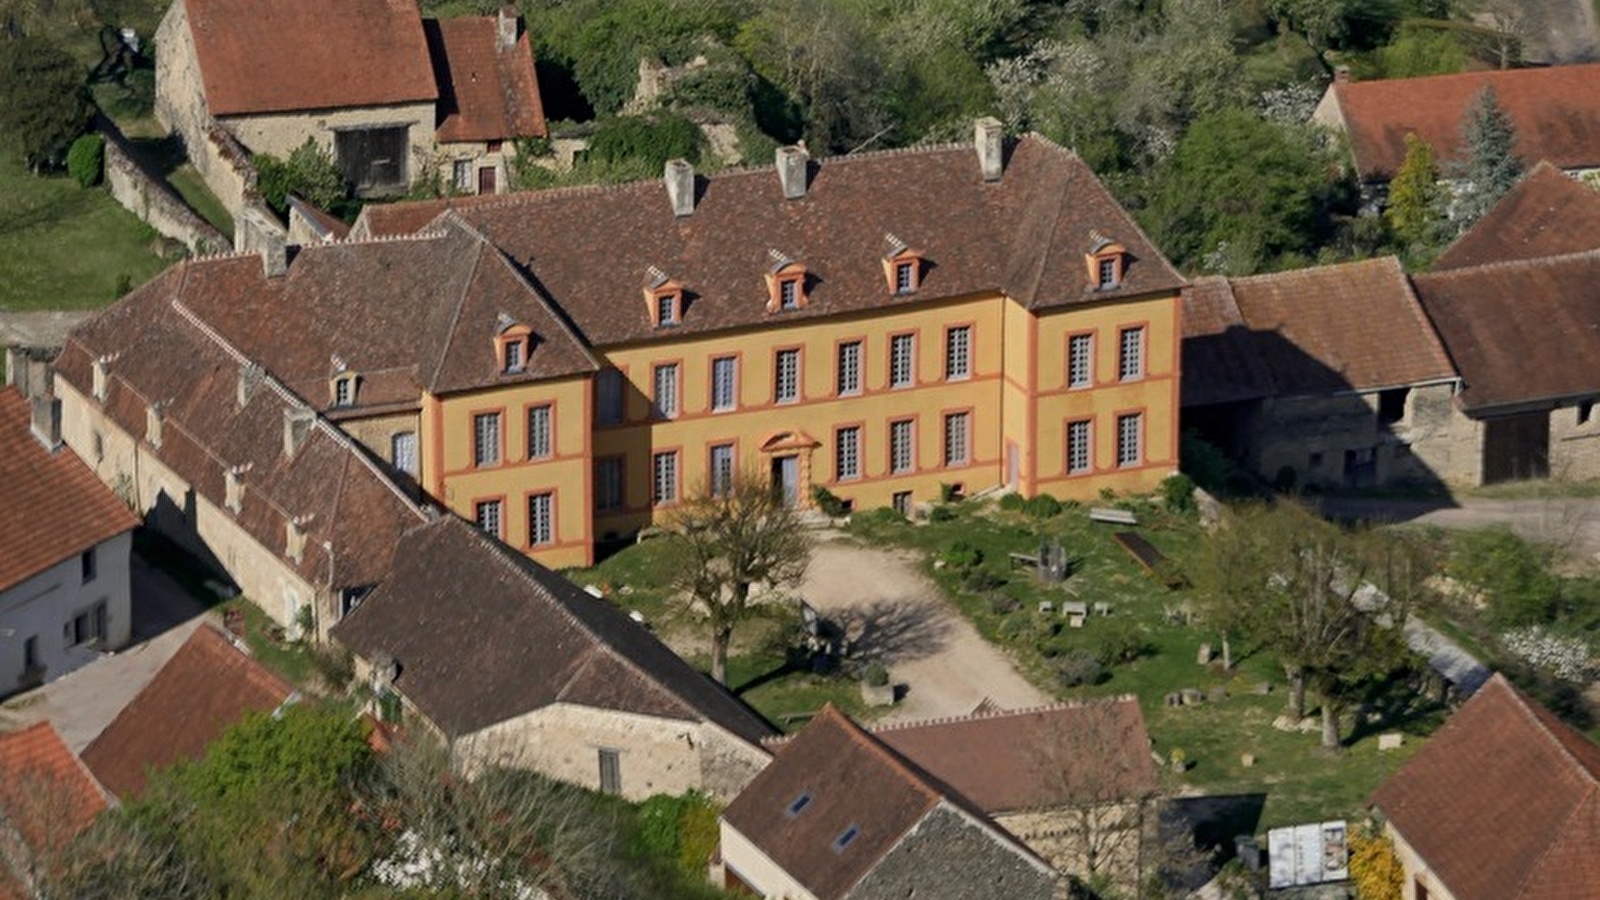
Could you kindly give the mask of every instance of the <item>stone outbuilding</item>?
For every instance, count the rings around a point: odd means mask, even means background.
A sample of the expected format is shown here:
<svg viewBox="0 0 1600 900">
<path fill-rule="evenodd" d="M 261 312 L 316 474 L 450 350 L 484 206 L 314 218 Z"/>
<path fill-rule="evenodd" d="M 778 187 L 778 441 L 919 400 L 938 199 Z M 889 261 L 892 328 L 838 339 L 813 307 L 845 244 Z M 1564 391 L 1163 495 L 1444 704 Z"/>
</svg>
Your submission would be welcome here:
<svg viewBox="0 0 1600 900">
<path fill-rule="evenodd" d="M 720 848 L 713 875 L 733 890 L 775 900 L 886 900 L 917 896 L 946 897 L 1004 897 L 1010 900 L 1046 900 L 1053 895 L 1057 878 L 1050 866 L 960 794 L 829 705 L 779 750 L 773 762 L 725 809 L 720 821 Z"/>
</svg>

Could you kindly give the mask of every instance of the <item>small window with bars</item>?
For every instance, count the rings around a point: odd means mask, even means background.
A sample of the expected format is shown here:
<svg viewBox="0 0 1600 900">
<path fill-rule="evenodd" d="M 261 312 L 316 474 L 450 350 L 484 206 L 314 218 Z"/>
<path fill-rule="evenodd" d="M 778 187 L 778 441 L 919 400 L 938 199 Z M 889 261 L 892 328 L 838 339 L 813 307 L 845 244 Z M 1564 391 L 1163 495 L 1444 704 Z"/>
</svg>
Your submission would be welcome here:
<svg viewBox="0 0 1600 900">
<path fill-rule="evenodd" d="M 415 432 L 400 432 L 393 435 L 391 439 L 391 464 L 395 470 L 412 476 L 417 475 L 418 469 L 416 436 Z"/>
<path fill-rule="evenodd" d="M 861 389 L 861 371 L 862 341 L 856 340 L 841 343 L 838 348 L 837 393 L 841 396 L 857 395 Z"/>
<path fill-rule="evenodd" d="M 678 456 L 676 451 L 666 451 L 653 454 L 652 461 L 652 501 L 656 504 L 665 504 L 677 501 L 678 473 Z"/>
<path fill-rule="evenodd" d="M 852 480 L 860 477 L 860 436 L 861 430 L 859 426 L 847 426 L 836 429 L 836 480 Z"/>
<path fill-rule="evenodd" d="M 1140 327 L 1131 327 L 1120 330 L 1119 376 L 1120 380 L 1130 380 L 1140 378 L 1144 373 L 1144 329 Z"/>
<path fill-rule="evenodd" d="M 538 493 L 528 496 L 528 542 L 530 546 L 550 545 L 555 541 L 553 495 L 549 493 Z"/>
<path fill-rule="evenodd" d="M 1066 462 L 1068 474 L 1079 474 L 1089 471 L 1091 466 L 1092 434 L 1091 420 L 1079 420 L 1067 423 L 1067 458 Z"/>
<path fill-rule="evenodd" d="M 477 526 L 486 533 L 499 538 L 502 534 L 502 502 L 497 499 L 476 502 L 474 509 L 474 520 Z"/>
<path fill-rule="evenodd" d="M 775 359 L 775 402 L 782 403 L 793 402 L 799 399 L 800 349 L 784 349 L 777 351 Z"/>
<path fill-rule="evenodd" d="M 890 422 L 890 471 L 896 474 L 908 472 L 914 467 L 914 424 L 912 420 L 907 419 Z"/>
<path fill-rule="evenodd" d="M 970 374 L 971 336 L 971 326 L 956 326 L 948 329 L 946 333 L 946 358 L 945 362 L 946 378 L 950 380 L 967 378 Z"/>
<path fill-rule="evenodd" d="M 967 465 L 969 457 L 970 414 L 964 411 L 945 414 L 944 420 L 944 448 L 943 459 L 945 467 Z"/>
<path fill-rule="evenodd" d="M 737 359 L 731 356 L 714 358 L 712 362 L 712 387 L 711 408 L 716 411 L 732 410 L 736 404 Z"/>
<path fill-rule="evenodd" d="M 734 446 L 730 444 L 718 444 L 710 447 L 710 476 L 709 480 L 712 495 L 720 497 L 726 495 L 732 488 L 734 477 Z"/>
<path fill-rule="evenodd" d="M 890 356 L 890 386 L 895 388 L 910 386 L 914 378 L 914 334 L 899 334 L 891 337 Z"/>
<path fill-rule="evenodd" d="M 1120 415 L 1117 418 L 1117 464 L 1122 467 L 1138 465 L 1141 461 L 1142 423 L 1142 415 L 1137 413 Z"/>
<path fill-rule="evenodd" d="M 654 366 L 653 375 L 653 409 L 656 417 L 662 419 L 672 419 L 678 415 L 678 366 L 674 363 Z"/>
<path fill-rule="evenodd" d="M 548 458 L 552 453 L 552 409 L 549 404 L 530 407 L 528 411 L 527 436 L 527 458 L 532 459 Z"/>
<path fill-rule="evenodd" d="M 474 416 L 474 461 L 476 466 L 481 467 L 490 466 L 499 464 L 501 458 L 500 447 L 500 414 L 496 412 L 478 414 Z"/>
<path fill-rule="evenodd" d="M 1092 366 L 1093 334 L 1074 334 L 1069 338 L 1068 351 L 1068 386 L 1074 388 L 1091 386 L 1092 380 Z"/>
</svg>

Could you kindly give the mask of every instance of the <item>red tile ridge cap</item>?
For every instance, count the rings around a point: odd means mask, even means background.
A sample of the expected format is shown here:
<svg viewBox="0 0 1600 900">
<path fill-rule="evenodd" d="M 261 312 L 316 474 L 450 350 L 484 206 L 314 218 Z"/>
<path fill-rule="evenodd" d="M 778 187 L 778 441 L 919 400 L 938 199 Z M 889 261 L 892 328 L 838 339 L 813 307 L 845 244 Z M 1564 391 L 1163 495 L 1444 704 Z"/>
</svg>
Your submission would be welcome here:
<svg viewBox="0 0 1600 900">
<path fill-rule="evenodd" d="M 403 507 L 424 523 L 431 521 L 434 515 L 411 499 L 379 466 L 368 454 L 358 449 L 353 440 L 319 414 L 279 380 L 270 370 L 257 364 L 228 341 L 178 299 L 168 301 L 175 312 L 240 366 L 253 366 L 262 373 L 262 383 L 288 407 L 311 414 L 313 428 L 332 441 L 366 468 L 401 502 Z M 264 498 L 286 518 L 295 518 L 286 511 L 280 508 L 269 498 Z M 206 447 L 206 453 L 221 462 L 227 463 Z M 196 440 L 197 446 L 205 446 Z M 184 430 L 180 424 L 178 430 Z"/>
<path fill-rule="evenodd" d="M 1555 262 L 1564 262 L 1588 259 L 1600 259 L 1600 247 L 1586 250 L 1580 250 L 1546 256 L 1522 259 L 1500 260 L 1455 268 L 1418 273 L 1412 278 L 1421 278 L 1428 281 L 1442 280 L 1480 271 L 1503 270 L 1515 270 L 1536 267 Z"/>
<path fill-rule="evenodd" d="M 863 749 L 876 756 L 903 781 L 911 785 L 928 802 L 923 813 L 947 797 L 929 783 L 930 776 L 921 773 L 902 757 L 873 736 L 871 732 L 854 722 L 830 701 L 826 703 L 817 718 L 832 721 L 843 730 L 849 739 Z"/>
</svg>

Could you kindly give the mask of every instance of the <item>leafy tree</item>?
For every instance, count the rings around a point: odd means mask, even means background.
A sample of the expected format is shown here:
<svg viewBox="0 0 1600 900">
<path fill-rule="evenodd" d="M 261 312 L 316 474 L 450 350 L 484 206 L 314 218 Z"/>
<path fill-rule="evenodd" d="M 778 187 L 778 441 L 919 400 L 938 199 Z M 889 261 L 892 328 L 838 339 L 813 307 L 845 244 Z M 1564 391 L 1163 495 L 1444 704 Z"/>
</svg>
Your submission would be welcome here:
<svg viewBox="0 0 1600 900">
<path fill-rule="evenodd" d="M 1470 60 L 1468 54 L 1455 33 L 1451 30 L 1413 26 L 1405 26 L 1400 29 L 1393 40 L 1376 51 L 1375 56 L 1382 78 L 1406 78 L 1455 73 L 1465 70 Z"/>
<path fill-rule="evenodd" d="M 1448 566 L 1448 574 L 1482 593 L 1487 601 L 1488 619 L 1500 629 L 1550 622 L 1561 609 L 1562 582 L 1550 572 L 1556 561 L 1552 548 L 1524 540 L 1506 526 L 1469 530 L 1455 536 Z"/>
<path fill-rule="evenodd" d="M 1462 183 L 1457 195 L 1452 217 L 1463 231 L 1480 218 L 1517 182 L 1524 170 L 1524 163 L 1515 153 L 1516 136 L 1515 127 L 1509 116 L 1500 106 L 1492 87 L 1485 87 L 1469 111 L 1463 126 L 1460 153 L 1461 162 L 1454 173 Z"/>
<path fill-rule="evenodd" d="M 637 160 L 652 171 L 659 171 L 668 160 L 679 158 L 697 161 L 704 136 L 695 124 L 683 116 L 671 113 L 659 113 L 648 117 L 620 116 L 601 120 L 589 142 L 588 159 L 613 164 Z"/>
<path fill-rule="evenodd" d="M 1368 823 L 1351 829 L 1349 836 L 1349 873 L 1355 888 L 1357 900 L 1402 900 L 1405 872 L 1390 837 L 1374 824 Z"/>
<path fill-rule="evenodd" d="M 47 39 L 35 36 L 18 36 L 0 40 L 0 140 L 34 172 L 59 166 L 73 140 L 86 130 L 92 114 L 86 83 L 86 71 L 64 49 Z"/>
<path fill-rule="evenodd" d="M 104 161 L 104 137 L 98 134 L 79 136 L 72 144 L 67 155 L 67 167 L 69 175 L 83 188 L 91 187 L 100 182 L 102 176 Z"/>
<path fill-rule="evenodd" d="M 1315 239 L 1322 202 L 1329 189 L 1329 174 L 1303 131 L 1275 124 L 1243 110 L 1226 110 L 1200 118 L 1182 139 L 1169 161 L 1155 173 L 1147 207 L 1139 217 L 1161 247 L 1181 267 L 1198 267 L 1227 274 L 1248 274 L 1305 253 Z"/>
<path fill-rule="evenodd" d="M 1322 745 L 1329 750 L 1339 747 L 1338 714 L 1350 697 L 1388 676 L 1407 659 L 1400 626 L 1420 594 L 1422 567 L 1409 543 L 1394 534 L 1348 533 L 1296 504 L 1284 503 L 1241 507 L 1208 537 L 1195 571 L 1208 621 L 1226 634 L 1239 635 L 1276 654 L 1290 683 L 1289 716 L 1303 716 L 1307 687 L 1317 692 L 1322 714 Z"/>
<path fill-rule="evenodd" d="M 712 643 L 712 678 L 726 685 L 726 664 L 733 631 L 738 624 L 760 613 L 761 599 L 753 594 L 757 585 L 766 585 L 770 596 L 800 582 L 812 553 L 809 539 L 795 510 L 762 474 L 753 470 L 738 473 L 719 490 L 706 489 L 680 504 L 669 517 L 670 542 L 668 581 L 705 617 Z"/>
<path fill-rule="evenodd" d="M 258 156 L 254 159 L 258 173 L 257 186 L 267 204 L 282 215 L 287 213 L 287 195 L 293 194 L 325 210 L 333 210 L 346 199 L 347 191 L 343 176 L 329 152 L 308 138 L 304 144 L 292 151 L 286 161 L 267 155 Z"/>
<path fill-rule="evenodd" d="M 1388 202 L 1383 214 L 1394 235 L 1416 255 L 1427 254 L 1435 247 L 1440 236 L 1439 207 L 1442 192 L 1431 145 L 1411 132 L 1405 136 L 1406 154 L 1403 164 L 1390 183 Z"/>
</svg>

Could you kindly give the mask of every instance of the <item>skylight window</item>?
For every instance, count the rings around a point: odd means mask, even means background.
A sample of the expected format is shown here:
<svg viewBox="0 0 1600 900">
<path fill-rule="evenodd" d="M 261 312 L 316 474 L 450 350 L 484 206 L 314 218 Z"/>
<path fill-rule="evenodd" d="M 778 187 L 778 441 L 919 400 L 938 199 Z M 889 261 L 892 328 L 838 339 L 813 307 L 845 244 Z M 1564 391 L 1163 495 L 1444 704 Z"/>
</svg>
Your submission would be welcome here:
<svg viewBox="0 0 1600 900">
<path fill-rule="evenodd" d="M 812 798 L 809 793 L 801 793 L 788 807 L 786 813 L 790 818 L 796 816 L 800 813 L 810 804 Z"/>
<path fill-rule="evenodd" d="M 860 829 L 858 825 L 852 824 L 841 833 L 835 840 L 833 844 L 833 848 L 836 852 L 840 852 L 847 848 L 859 835 Z"/>
</svg>

